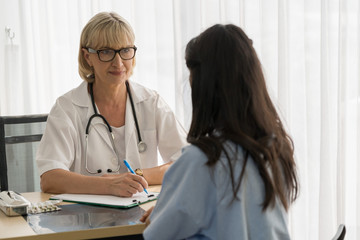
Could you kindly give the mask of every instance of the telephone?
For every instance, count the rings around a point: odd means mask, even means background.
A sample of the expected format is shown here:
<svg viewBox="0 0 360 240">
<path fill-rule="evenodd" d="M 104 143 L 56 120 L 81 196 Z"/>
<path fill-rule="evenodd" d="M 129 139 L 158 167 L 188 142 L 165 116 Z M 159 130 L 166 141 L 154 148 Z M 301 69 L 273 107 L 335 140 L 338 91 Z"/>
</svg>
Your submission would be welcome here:
<svg viewBox="0 0 360 240">
<path fill-rule="evenodd" d="M 26 215 L 28 211 L 28 207 L 32 204 L 29 201 L 20 194 L 13 191 L 2 191 L 0 194 L 0 209 L 8 216 L 13 216 Z"/>
</svg>

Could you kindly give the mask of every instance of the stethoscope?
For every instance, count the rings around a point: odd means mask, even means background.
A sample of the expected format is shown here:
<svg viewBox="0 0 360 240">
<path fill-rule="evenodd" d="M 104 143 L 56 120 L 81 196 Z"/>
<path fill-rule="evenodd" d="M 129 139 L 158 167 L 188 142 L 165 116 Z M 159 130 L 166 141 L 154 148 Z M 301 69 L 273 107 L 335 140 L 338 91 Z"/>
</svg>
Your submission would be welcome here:
<svg viewBox="0 0 360 240">
<path fill-rule="evenodd" d="M 89 119 L 86 128 L 85 137 L 86 141 L 85 150 L 85 167 L 88 173 L 95 174 L 103 172 L 101 171 L 103 170 L 99 169 L 95 172 L 89 170 L 88 166 L 87 155 L 87 150 L 88 142 L 89 130 L 92 119 L 99 117 L 101 118 L 107 127 L 109 136 L 112 146 L 117 158 L 118 166 L 115 170 L 110 169 L 106 169 L 108 173 L 115 172 L 119 171 L 120 167 L 120 161 L 116 150 L 114 141 L 114 137 L 111 126 L 105 118 L 105 117 L 98 113 L 96 107 L 93 92 L 93 83 L 90 83 L 89 86 L 90 95 L 94 113 Z M 131 106 L 137 132 L 138 138 L 138 145 L 137 143 L 139 153 L 145 152 L 147 148 L 147 147 L 146 143 L 142 141 L 140 130 L 134 105 L 133 100 L 128 81 L 125 81 L 126 89 L 128 95 L 130 99 Z"/>
</svg>

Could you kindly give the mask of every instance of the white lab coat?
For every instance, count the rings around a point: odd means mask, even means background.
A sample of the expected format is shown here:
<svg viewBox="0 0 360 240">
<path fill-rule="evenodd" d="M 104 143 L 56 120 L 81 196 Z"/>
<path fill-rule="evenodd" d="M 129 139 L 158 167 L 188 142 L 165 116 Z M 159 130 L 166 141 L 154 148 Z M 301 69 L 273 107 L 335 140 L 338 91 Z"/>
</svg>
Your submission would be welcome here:
<svg viewBox="0 0 360 240">
<path fill-rule="evenodd" d="M 36 159 L 40 175 L 52 169 L 63 169 L 86 175 L 101 175 L 106 173 L 106 169 L 116 169 L 118 165 L 117 159 L 109 137 L 109 133 L 108 129 L 101 118 L 97 117 L 92 120 L 90 130 L 88 141 L 87 153 L 85 151 L 85 130 L 89 119 L 94 113 L 90 97 L 87 90 L 87 82 L 83 82 L 80 86 L 58 98 L 49 115 L 45 131 L 39 146 Z M 139 168 L 148 168 L 157 166 L 165 162 L 174 161 L 180 156 L 182 147 L 187 145 L 186 138 L 186 132 L 176 118 L 174 114 L 157 92 L 146 88 L 134 82 L 130 82 L 130 86 L 142 139 L 147 145 L 147 150 L 140 154 L 137 147 L 138 142 L 138 138 L 131 106 L 129 98 L 127 98 L 125 120 L 125 139 L 126 159 L 134 169 Z M 87 154 L 88 168 L 92 171 L 102 168 L 102 173 L 98 174 L 89 174 L 85 167 L 85 154 Z M 163 160 L 158 159 L 158 150 Z M 122 164 L 120 173 L 125 171 Z M 115 144 L 119 140 L 115 139 Z"/>
</svg>

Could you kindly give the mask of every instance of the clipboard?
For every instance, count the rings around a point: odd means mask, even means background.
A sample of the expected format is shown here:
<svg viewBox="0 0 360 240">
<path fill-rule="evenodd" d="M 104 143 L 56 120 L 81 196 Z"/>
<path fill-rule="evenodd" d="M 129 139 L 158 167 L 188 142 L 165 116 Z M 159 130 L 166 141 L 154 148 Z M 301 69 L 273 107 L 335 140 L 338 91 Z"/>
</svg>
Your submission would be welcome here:
<svg viewBox="0 0 360 240">
<path fill-rule="evenodd" d="M 149 192 L 149 194 L 141 193 L 137 193 L 130 197 L 120 197 L 109 195 L 105 195 L 83 194 L 62 194 L 51 196 L 49 200 L 61 200 L 65 202 L 70 202 L 82 204 L 94 205 L 106 207 L 119 208 L 131 208 L 139 205 L 145 203 L 152 201 L 157 200 L 159 193 L 157 192 Z"/>
</svg>

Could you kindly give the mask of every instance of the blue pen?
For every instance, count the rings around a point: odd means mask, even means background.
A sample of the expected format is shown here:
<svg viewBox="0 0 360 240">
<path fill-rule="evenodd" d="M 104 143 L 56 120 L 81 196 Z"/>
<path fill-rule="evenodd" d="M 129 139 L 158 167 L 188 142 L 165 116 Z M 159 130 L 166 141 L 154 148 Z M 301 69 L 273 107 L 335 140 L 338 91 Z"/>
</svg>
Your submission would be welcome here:
<svg viewBox="0 0 360 240">
<path fill-rule="evenodd" d="M 131 173 L 135 174 L 135 173 L 129 164 L 125 159 L 124 162 L 124 163 Z M 146 192 L 147 195 L 149 193 L 147 191 L 144 187 L 144 191 Z"/>
</svg>

